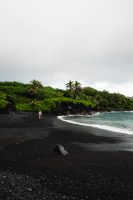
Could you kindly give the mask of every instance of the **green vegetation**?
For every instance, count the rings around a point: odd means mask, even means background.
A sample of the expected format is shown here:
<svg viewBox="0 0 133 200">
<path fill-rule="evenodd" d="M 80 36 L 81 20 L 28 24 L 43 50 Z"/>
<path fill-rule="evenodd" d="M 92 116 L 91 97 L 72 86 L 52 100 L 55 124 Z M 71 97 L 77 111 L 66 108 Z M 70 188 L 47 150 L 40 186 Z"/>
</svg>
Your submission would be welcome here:
<svg viewBox="0 0 133 200">
<path fill-rule="evenodd" d="M 105 111 L 118 110 L 133 110 L 133 99 L 124 96 L 124 95 L 117 93 L 110 93 L 107 91 L 99 91 L 93 88 L 89 87 L 81 87 L 81 85 L 78 81 L 72 82 L 74 81 L 69 81 L 66 85 L 66 90 L 56 88 L 56 89 L 49 86 L 43 86 L 38 80 L 34 80 L 27 84 L 16 82 L 0 82 L 0 112 L 21 111 L 37 112 L 37 111 L 41 110 L 47 113 L 63 114 L 70 113 L 76 113 L 81 112 L 85 113 L 89 112 L 93 110 Z"/>
<path fill-rule="evenodd" d="M 70 80 L 67 84 L 66 82 L 66 87 L 69 92 L 69 94 L 71 98 L 75 98 L 79 97 L 81 89 L 81 84 L 77 81 L 74 82 Z"/>
<path fill-rule="evenodd" d="M 7 106 L 9 102 L 7 100 L 7 94 L 3 92 L 0 92 L 0 110 L 3 111 Z"/>
<path fill-rule="evenodd" d="M 43 88 L 43 85 L 41 84 L 42 83 L 36 80 L 32 80 L 29 84 L 27 88 L 27 94 L 31 97 L 36 97 L 36 95 L 39 90 L 39 89 Z"/>
</svg>

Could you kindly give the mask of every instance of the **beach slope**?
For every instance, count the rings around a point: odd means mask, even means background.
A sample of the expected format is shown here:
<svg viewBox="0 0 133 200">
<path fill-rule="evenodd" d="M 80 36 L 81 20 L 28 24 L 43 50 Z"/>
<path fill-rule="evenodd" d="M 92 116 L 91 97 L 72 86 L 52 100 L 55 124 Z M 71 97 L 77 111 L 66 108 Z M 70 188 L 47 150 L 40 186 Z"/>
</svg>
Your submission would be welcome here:
<svg viewBox="0 0 133 200">
<path fill-rule="evenodd" d="M 100 200 L 133 200 L 133 177 L 133 159 L 132 146 L 133 140 L 132 135 L 124 135 L 120 134 L 84 126 L 76 125 L 61 121 L 54 116 L 44 116 L 40 121 L 35 114 L 26 113 L 16 114 L 7 115 L 0 115 L 0 192 L 0 199 L 59 199 L 74 199 L 79 200 L 83 199 Z M 68 152 L 67 156 L 60 155 L 54 148 L 57 143 L 63 145 Z"/>
</svg>

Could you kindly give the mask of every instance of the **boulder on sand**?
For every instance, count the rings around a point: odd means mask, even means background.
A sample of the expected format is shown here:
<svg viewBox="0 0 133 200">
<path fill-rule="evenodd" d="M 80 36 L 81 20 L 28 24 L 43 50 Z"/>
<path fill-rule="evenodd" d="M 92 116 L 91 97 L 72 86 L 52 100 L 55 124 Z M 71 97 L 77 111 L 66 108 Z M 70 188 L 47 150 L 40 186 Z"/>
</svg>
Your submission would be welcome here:
<svg viewBox="0 0 133 200">
<path fill-rule="evenodd" d="M 68 151 L 66 151 L 63 145 L 58 144 L 52 149 L 55 151 L 59 153 L 64 156 L 66 156 L 68 153 Z"/>
</svg>

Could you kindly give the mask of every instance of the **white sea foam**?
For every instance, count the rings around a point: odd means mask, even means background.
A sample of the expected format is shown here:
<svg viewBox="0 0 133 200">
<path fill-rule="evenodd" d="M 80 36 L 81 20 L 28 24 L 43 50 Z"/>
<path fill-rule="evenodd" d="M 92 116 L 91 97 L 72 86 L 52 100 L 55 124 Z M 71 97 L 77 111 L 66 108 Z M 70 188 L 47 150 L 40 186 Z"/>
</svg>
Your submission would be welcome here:
<svg viewBox="0 0 133 200">
<path fill-rule="evenodd" d="M 132 109 L 131 111 L 111 111 L 108 113 L 122 113 L 120 112 L 125 113 L 133 113 Z"/>
<path fill-rule="evenodd" d="M 99 112 L 95 112 L 97 113 L 92 114 L 92 116 L 98 116 L 102 113 Z"/>
<path fill-rule="evenodd" d="M 65 122 L 72 123 L 70 124 L 75 124 L 85 126 L 97 128 L 110 131 L 113 132 L 123 133 L 126 134 L 131 134 L 129 135 L 133 134 L 133 132 L 131 130 L 122 128 L 115 127 L 106 125 L 94 124 L 89 124 L 77 122 L 72 120 L 66 119 L 64 118 L 71 116 L 69 115 L 65 116 L 58 116 L 57 118 Z M 75 115 L 77 116 L 78 116 L 80 115 Z M 74 115 L 70 115 L 73 116 L 74 116 Z"/>
</svg>

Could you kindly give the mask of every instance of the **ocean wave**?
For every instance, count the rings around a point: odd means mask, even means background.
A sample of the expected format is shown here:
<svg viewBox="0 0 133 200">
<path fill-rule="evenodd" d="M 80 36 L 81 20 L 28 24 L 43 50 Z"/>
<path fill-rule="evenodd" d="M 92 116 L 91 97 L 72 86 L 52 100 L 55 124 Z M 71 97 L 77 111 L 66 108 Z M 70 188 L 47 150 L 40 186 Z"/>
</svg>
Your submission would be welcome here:
<svg viewBox="0 0 133 200">
<path fill-rule="evenodd" d="M 102 114 L 101 112 L 97 112 L 93 114 L 92 112 L 92 116 L 98 116 Z"/>
<path fill-rule="evenodd" d="M 133 111 L 109 111 L 111 112 L 107 112 L 110 113 L 133 113 Z"/>
<path fill-rule="evenodd" d="M 129 134 L 132 135 L 133 133 L 133 131 L 132 131 L 128 129 L 115 127 L 113 126 L 104 125 L 96 124 L 89 124 L 77 122 L 69 119 L 64 119 L 69 116 L 58 116 L 57 118 L 65 122 L 72 123 L 70 124 L 75 124 L 85 126 L 97 128 L 110 131 L 112 132 L 116 132 L 125 134 Z M 71 116 L 73 116 L 72 114 Z"/>
</svg>

